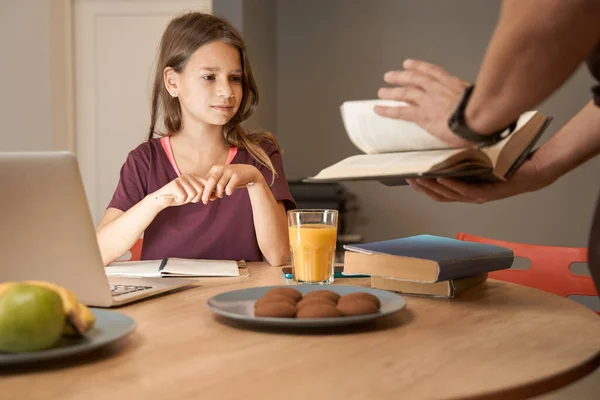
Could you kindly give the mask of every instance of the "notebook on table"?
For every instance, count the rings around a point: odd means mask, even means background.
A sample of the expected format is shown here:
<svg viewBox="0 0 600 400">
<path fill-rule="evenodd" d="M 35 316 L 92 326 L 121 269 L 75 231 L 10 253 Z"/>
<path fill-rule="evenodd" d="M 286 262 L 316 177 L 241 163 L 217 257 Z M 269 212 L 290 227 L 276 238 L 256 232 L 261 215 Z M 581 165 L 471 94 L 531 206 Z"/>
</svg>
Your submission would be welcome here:
<svg viewBox="0 0 600 400">
<path fill-rule="evenodd" d="M 141 277 L 232 277 L 248 276 L 248 272 L 245 261 L 223 260 L 187 259 L 182 258 L 167 258 L 160 260 L 152 260 L 113 262 L 105 268 L 106 274 L 110 276 Z"/>
</svg>

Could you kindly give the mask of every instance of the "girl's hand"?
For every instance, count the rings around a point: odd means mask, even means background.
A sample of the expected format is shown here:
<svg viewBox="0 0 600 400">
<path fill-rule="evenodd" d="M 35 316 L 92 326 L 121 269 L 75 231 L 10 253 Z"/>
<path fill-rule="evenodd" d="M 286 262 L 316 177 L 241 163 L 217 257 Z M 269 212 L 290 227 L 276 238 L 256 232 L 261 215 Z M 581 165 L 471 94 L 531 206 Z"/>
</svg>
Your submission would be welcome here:
<svg viewBox="0 0 600 400">
<path fill-rule="evenodd" d="M 462 202 L 479 204 L 508 197 L 527 192 L 538 190 L 552 183 L 549 179 L 545 178 L 543 171 L 537 164 L 535 157 L 527 161 L 505 182 L 491 183 L 467 183 L 459 180 L 446 178 L 430 179 L 407 179 L 407 181 L 412 188 L 438 202 Z"/>
<path fill-rule="evenodd" d="M 236 188 L 246 186 L 251 186 L 262 181 L 264 183 L 264 177 L 256 167 L 246 164 L 233 164 L 231 165 L 216 165 L 212 167 L 205 177 L 201 181 L 204 187 L 204 191 L 201 197 L 202 202 L 206 204 L 211 200 L 218 198 L 222 198 L 225 194 L 230 196 Z"/>
<path fill-rule="evenodd" d="M 163 208 L 174 206 L 179 206 L 190 203 L 195 203 L 199 202 L 204 192 L 204 186 L 201 178 L 194 174 L 184 174 L 170 182 L 155 192 L 149 195 L 154 201 L 158 202 L 159 206 Z"/>
</svg>

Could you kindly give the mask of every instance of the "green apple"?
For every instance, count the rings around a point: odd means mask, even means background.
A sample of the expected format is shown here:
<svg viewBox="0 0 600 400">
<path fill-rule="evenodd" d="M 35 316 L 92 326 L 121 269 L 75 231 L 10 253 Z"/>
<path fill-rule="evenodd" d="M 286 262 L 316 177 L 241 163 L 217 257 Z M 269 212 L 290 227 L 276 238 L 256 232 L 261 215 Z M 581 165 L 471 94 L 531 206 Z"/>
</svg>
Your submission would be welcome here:
<svg viewBox="0 0 600 400">
<path fill-rule="evenodd" d="M 61 336 L 65 321 L 65 316 L 61 298 L 55 291 L 43 287 L 27 284 L 16 283 L 10 286 L 0 297 L 0 351 L 11 352 L 27 352 L 47 349 L 53 346 Z"/>
</svg>

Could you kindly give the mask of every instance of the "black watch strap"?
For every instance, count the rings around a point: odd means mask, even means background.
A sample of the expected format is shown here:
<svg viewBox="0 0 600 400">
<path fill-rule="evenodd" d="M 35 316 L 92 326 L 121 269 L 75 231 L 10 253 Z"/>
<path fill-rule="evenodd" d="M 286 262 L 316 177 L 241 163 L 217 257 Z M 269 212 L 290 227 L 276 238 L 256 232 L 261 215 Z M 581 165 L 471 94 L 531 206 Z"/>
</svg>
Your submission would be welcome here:
<svg viewBox="0 0 600 400">
<path fill-rule="evenodd" d="M 592 92 L 594 96 L 594 103 L 595 105 L 600 107 L 600 84 L 598 85 L 597 85 L 592 88 Z"/>
<path fill-rule="evenodd" d="M 499 142 L 513 132 L 516 127 L 517 121 L 514 122 L 506 128 L 488 135 L 484 135 L 471 130 L 467 125 L 465 119 L 465 112 L 468 101 L 474 89 L 474 85 L 467 87 L 454 113 L 453 113 L 448 121 L 449 128 L 456 134 L 462 138 L 471 142 L 476 143 L 482 146 L 490 146 Z"/>
</svg>

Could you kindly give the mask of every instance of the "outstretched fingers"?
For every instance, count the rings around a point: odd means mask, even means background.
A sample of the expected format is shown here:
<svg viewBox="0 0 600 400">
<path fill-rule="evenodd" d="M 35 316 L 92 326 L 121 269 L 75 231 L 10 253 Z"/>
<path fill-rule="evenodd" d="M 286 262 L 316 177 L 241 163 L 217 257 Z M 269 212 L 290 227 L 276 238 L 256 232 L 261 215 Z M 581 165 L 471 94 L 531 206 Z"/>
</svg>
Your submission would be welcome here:
<svg viewBox="0 0 600 400">
<path fill-rule="evenodd" d="M 452 201 L 447 198 L 425 186 L 419 184 L 416 179 L 407 179 L 407 182 L 411 187 L 414 190 L 425 195 L 435 201 L 440 202 L 447 202 Z"/>
<path fill-rule="evenodd" d="M 428 88 L 437 81 L 432 77 L 419 71 L 399 70 L 386 72 L 384 76 L 384 81 L 390 85 L 399 86 L 403 86 L 419 88 L 422 90 L 427 91 L 427 87 Z"/>
<path fill-rule="evenodd" d="M 433 179 L 427 179 L 420 178 L 406 180 L 413 189 L 426 195 L 436 201 L 443 202 L 461 202 L 479 204 L 486 202 L 488 200 L 483 195 L 484 191 L 478 184 L 470 184 L 454 179 L 443 178 Z"/>
<path fill-rule="evenodd" d="M 453 76 L 443 68 L 437 65 L 426 62 L 421 60 L 408 59 L 404 61 L 403 66 L 406 71 L 413 71 L 440 82 L 444 82 Z"/>
<path fill-rule="evenodd" d="M 463 199 L 461 195 L 451 190 L 444 187 L 439 184 L 433 179 L 424 179 L 421 178 L 417 179 L 408 179 L 407 181 L 412 188 L 418 192 L 422 193 L 434 200 L 440 202 L 463 201 Z"/>
<path fill-rule="evenodd" d="M 386 99 L 399 101 L 403 101 L 410 104 L 418 104 L 425 94 L 425 93 L 422 89 L 415 87 L 406 86 L 404 87 L 392 87 L 380 88 L 378 92 L 378 97 L 382 99 Z"/>
<path fill-rule="evenodd" d="M 374 108 L 375 113 L 385 117 L 400 119 L 413 122 L 417 121 L 419 115 L 418 111 L 415 107 L 409 106 L 401 106 L 395 107 L 376 105 Z"/>
</svg>

